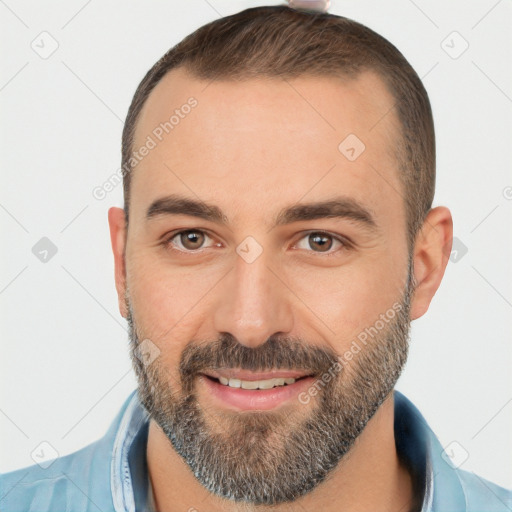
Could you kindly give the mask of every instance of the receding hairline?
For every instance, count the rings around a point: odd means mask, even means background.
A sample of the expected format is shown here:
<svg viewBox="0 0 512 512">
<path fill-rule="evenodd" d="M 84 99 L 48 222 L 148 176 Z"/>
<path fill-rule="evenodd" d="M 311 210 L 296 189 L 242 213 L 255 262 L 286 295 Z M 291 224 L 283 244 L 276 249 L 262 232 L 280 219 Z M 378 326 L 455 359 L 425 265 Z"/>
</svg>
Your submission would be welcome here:
<svg viewBox="0 0 512 512">
<path fill-rule="evenodd" d="M 289 77 L 266 73 L 257 76 L 249 75 L 243 75 L 239 77 L 221 76 L 211 79 L 200 76 L 186 62 L 167 71 L 155 85 L 145 100 L 136 119 L 131 142 L 130 153 L 137 144 L 137 140 L 146 135 L 140 133 L 143 118 L 155 100 L 155 96 L 162 94 L 162 87 L 170 87 L 173 80 L 179 79 L 205 85 L 199 89 L 202 92 L 213 83 L 222 84 L 224 83 L 243 86 L 246 82 L 254 82 L 279 83 L 291 88 L 295 80 L 329 80 L 341 86 L 359 84 L 361 89 L 366 88 L 368 93 L 364 98 L 378 97 L 384 93 L 385 110 L 380 116 L 376 118 L 370 127 L 369 132 L 386 122 L 388 130 L 382 131 L 382 136 L 389 138 L 386 147 L 391 149 L 390 156 L 400 165 L 401 154 L 398 148 L 400 141 L 403 137 L 403 128 L 394 106 L 396 100 L 390 85 L 380 71 L 372 67 L 363 67 L 355 71 L 344 73 L 339 71 L 302 73 Z M 173 107 L 178 108 L 190 95 L 186 92 Z M 298 99 L 302 98 L 295 92 Z M 183 81 L 180 87 L 184 86 Z M 371 87 L 368 81 L 372 82 Z M 333 102 L 337 99 L 333 97 Z M 375 95 L 374 90 L 378 91 Z"/>
</svg>

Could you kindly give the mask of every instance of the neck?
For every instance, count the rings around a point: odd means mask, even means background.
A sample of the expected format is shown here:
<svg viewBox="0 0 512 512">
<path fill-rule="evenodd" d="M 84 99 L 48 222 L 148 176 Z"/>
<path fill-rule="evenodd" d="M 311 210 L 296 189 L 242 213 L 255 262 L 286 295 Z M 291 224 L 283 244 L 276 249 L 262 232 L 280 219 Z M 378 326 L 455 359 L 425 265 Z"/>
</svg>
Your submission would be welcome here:
<svg viewBox="0 0 512 512">
<path fill-rule="evenodd" d="M 277 512 L 295 510 L 321 510 L 325 512 L 361 512 L 371 510 L 375 512 L 409 512 L 414 510 L 414 500 L 411 477 L 407 471 L 400 463 L 397 456 L 394 435 L 394 411 L 393 394 L 391 393 L 370 421 L 351 449 L 327 479 L 308 494 L 291 503 L 274 506 L 254 506 L 226 500 L 210 493 L 199 483 L 183 460 L 174 450 L 170 442 L 157 424 L 151 419 L 149 428 L 147 452 L 147 462 L 157 511 L 181 510 L 223 512 Z"/>
</svg>

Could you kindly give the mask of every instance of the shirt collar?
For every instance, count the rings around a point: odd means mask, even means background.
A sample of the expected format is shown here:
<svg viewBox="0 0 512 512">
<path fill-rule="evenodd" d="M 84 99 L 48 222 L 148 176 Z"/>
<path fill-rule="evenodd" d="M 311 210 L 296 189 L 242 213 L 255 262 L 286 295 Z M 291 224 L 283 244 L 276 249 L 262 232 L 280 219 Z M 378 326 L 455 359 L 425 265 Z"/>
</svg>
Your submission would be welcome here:
<svg viewBox="0 0 512 512">
<path fill-rule="evenodd" d="M 395 389 L 394 396 L 395 420 L 394 424 L 396 445 L 399 458 L 412 474 L 415 491 L 423 496 L 421 512 L 431 512 L 440 508 L 444 510 L 465 510 L 465 500 L 461 485 L 454 469 L 441 457 L 442 447 L 418 409 L 403 395 Z M 121 419 L 114 443 L 111 461 L 111 488 L 115 512 L 135 512 L 139 510 L 155 511 L 152 490 L 147 466 L 146 451 L 149 426 L 149 414 L 139 400 L 137 389 L 127 398 L 128 405 Z"/>
<path fill-rule="evenodd" d="M 150 485 L 149 474 L 147 469 L 146 454 L 147 440 L 149 428 L 149 414 L 140 402 L 136 389 L 128 398 L 129 402 L 121 421 L 114 442 L 111 463 L 111 489 L 115 512 L 135 512 L 139 510 L 146 510 L 146 503 L 148 496 L 148 489 Z"/>
<path fill-rule="evenodd" d="M 422 512 L 466 511 L 466 496 L 459 478 L 457 470 L 447 458 L 438 439 L 418 409 L 403 395 L 395 390 L 394 394 L 395 404 L 395 436 L 397 440 L 397 453 L 401 454 L 396 427 L 396 423 L 402 421 L 405 426 L 404 433 L 406 458 L 414 464 L 425 468 L 425 491 Z"/>
</svg>

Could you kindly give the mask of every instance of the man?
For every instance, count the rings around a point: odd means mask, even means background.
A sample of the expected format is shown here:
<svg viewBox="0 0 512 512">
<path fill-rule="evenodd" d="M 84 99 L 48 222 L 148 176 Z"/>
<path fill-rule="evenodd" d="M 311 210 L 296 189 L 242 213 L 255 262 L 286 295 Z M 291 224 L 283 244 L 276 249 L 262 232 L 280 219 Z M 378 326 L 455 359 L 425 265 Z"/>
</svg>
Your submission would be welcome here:
<svg viewBox="0 0 512 512">
<path fill-rule="evenodd" d="M 512 511 L 512 493 L 475 475 L 454 468 L 418 410 L 394 388 L 407 358 L 410 321 L 424 315 L 443 277 L 451 247 L 452 219 L 447 207 L 432 208 L 435 178 L 434 130 L 428 96 L 416 73 L 394 46 L 368 28 L 344 18 L 279 6 L 250 9 L 200 27 L 158 61 L 141 81 L 130 107 L 123 135 L 124 209 L 110 208 L 109 219 L 120 311 L 130 327 L 131 355 L 139 386 L 125 402 L 104 438 L 53 463 L 47 470 L 34 466 L 3 475 L 0 493 L 1 510 L 296 511 Z"/>
</svg>

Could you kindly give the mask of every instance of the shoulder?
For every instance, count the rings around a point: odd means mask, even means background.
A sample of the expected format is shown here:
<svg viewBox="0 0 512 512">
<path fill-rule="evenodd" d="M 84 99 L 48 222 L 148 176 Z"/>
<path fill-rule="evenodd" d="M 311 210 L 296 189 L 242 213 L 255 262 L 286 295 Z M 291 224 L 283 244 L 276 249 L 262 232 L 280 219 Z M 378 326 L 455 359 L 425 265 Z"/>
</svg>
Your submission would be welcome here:
<svg viewBox="0 0 512 512">
<path fill-rule="evenodd" d="M 467 512 L 510 512 L 512 509 L 512 490 L 501 487 L 479 476 L 474 473 L 458 469 L 457 475 L 461 483 L 466 500 L 466 508 Z"/>
<path fill-rule="evenodd" d="M 127 398 L 103 437 L 72 453 L 52 460 L 40 465 L 36 464 L 0 475 L 0 510 L 8 512 L 52 512 L 68 510 L 75 512 L 85 512 L 101 510 L 107 512 L 114 511 L 111 486 L 111 469 L 115 441 L 123 422 L 128 421 L 133 407 L 137 402 L 136 389 Z"/>
<path fill-rule="evenodd" d="M 421 469 L 425 468 L 428 477 L 426 498 L 424 508 L 430 512 L 512 512 L 512 491 L 499 486 L 487 480 L 472 472 L 455 467 L 449 458 L 444 455 L 444 450 L 439 440 L 417 408 L 403 395 L 395 390 L 395 434 L 398 448 L 411 461 L 411 465 Z"/>
<path fill-rule="evenodd" d="M 101 443 L 97 441 L 71 454 L 46 462 L 44 466 L 33 465 L 0 475 L 0 510 L 12 512 L 25 512 L 67 510 L 86 511 L 94 509 L 98 506 L 103 510 L 112 510 L 113 506 L 107 508 L 111 501 L 110 486 L 105 490 L 105 483 L 109 483 L 108 474 L 110 470 L 109 464 L 102 453 Z"/>
</svg>

